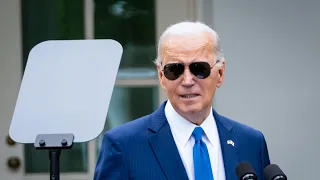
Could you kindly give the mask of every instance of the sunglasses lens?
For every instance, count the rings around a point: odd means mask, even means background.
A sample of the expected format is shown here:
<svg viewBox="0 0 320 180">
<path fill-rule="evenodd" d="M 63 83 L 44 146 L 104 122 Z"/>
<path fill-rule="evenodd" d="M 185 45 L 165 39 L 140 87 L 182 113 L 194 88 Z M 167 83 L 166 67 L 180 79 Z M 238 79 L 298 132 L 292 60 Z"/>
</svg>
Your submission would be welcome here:
<svg viewBox="0 0 320 180">
<path fill-rule="evenodd" d="M 164 74 L 165 77 L 170 80 L 175 80 L 181 76 L 183 74 L 184 70 L 184 65 L 179 63 L 171 63 L 173 64 L 169 64 L 165 65 L 163 70 Z"/>
<path fill-rule="evenodd" d="M 191 64 L 190 64 L 189 68 L 190 68 L 191 73 L 195 75 L 196 77 L 200 79 L 204 79 L 208 77 L 209 76 L 211 71 L 210 64 L 206 62 L 195 62 Z"/>
</svg>

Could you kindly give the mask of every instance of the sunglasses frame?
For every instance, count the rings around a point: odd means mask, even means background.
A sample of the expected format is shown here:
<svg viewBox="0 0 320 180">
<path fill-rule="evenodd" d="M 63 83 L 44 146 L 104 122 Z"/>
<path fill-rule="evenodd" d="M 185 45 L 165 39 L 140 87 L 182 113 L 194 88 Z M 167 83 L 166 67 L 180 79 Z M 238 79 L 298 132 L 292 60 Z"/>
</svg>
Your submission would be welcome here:
<svg viewBox="0 0 320 180">
<path fill-rule="evenodd" d="M 199 61 L 190 63 L 188 67 L 192 75 L 196 76 L 199 79 L 204 79 L 210 76 L 211 72 L 211 70 L 214 66 L 216 64 L 221 60 L 217 60 L 215 64 L 211 67 L 209 63 L 204 61 Z M 163 71 L 165 77 L 169 80 L 173 81 L 179 78 L 184 73 L 186 65 L 183 63 L 169 63 L 165 65 L 164 66 L 162 70 L 162 73 Z M 199 76 L 201 75 L 199 73 L 198 75 L 191 71 L 190 66 L 192 66 L 192 64 L 196 64 L 197 63 L 204 63 L 208 64 L 209 70 L 209 74 L 208 74 L 203 77 Z M 184 68 L 182 72 L 174 77 L 172 78 L 168 78 L 168 76 L 166 76 L 165 68 L 169 66 L 170 65 L 183 65 Z"/>
</svg>

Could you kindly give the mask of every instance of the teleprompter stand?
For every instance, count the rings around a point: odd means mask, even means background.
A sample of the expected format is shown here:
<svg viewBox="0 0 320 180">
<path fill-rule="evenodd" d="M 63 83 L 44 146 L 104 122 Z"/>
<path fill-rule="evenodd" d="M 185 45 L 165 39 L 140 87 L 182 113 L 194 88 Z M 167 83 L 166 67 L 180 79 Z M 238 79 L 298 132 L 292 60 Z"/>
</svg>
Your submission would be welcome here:
<svg viewBox="0 0 320 180">
<path fill-rule="evenodd" d="M 60 180 L 60 159 L 61 151 L 64 149 L 71 149 L 73 145 L 74 135 L 72 134 L 40 134 L 36 136 L 36 139 L 34 145 L 37 149 L 49 150 L 50 170 L 50 180 Z"/>
<path fill-rule="evenodd" d="M 74 143 L 83 143 L 88 142 L 96 138 L 103 130 L 106 120 L 108 109 L 121 60 L 123 49 L 120 43 L 111 39 L 100 39 L 98 40 L 51 40 L 42 42 L 33 47 L 29 54 L 20 88 L 11 122 L 9 132 L 10 137 L 17 143 L 28 144 L 33 144 L 37 150 L 48 150 L 50 162 L 50 180 L 60 180 L 60 156 L 64 149 L 71 149 Z"/>
</svg>

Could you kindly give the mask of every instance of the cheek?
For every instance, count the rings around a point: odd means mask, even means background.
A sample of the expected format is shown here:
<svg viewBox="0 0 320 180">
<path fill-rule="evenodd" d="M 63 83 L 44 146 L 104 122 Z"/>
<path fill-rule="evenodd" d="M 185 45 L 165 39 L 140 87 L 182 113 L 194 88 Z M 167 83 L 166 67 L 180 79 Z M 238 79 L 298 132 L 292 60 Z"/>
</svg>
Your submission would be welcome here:
<svg viewBox="0 0 320 180">
<path fill-rule="evenodd" d="M 205 82 L 201 84 L 201 88 L 204 93 L 205 91 L 204 97 L 205 95 L 206 99 L 211 99 L 213 97 L 216 87 L 216 81 L 212 78 L 210 79 L 207 80 L 209 81 L 205 81 Z"/>
<path fill-rule="evenodd" d="M 171 93 L 169 94 L 173 94 L 175 93 L 177 88 L 178 88 L 179 84 L 179 82 L 173 81 L 167 80 L 169 79 L 164 79 L 163 85 L 164 85 L 166 90 L 168 94 Z"/>
</svg>

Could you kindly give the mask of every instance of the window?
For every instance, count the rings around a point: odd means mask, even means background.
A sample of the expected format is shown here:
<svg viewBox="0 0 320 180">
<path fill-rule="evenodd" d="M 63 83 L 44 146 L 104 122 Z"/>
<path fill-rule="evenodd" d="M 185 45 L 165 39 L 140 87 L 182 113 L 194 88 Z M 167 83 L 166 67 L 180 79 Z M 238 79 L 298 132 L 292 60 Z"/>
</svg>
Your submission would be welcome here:
<svg viewBox="0 0 320 180">
<path fill-rule="evenodd" d="M 25 66 L 30 50 L 37 44 L 46 40 L 55 40 L 86 39 L 86 28 L 94 28 L 92 37 L 96 39 L 114 39 L 121 43 L 124 49 L 115 87 L 112 96 L 104 131 L 150 113 L 158 107 L 158 98 L 159 100 L 157 73 L 153 62 L 156 56 L 156 43 L 155 0 L 144 1 L 138 0 L 125 1 L 117 0 L 95 0 L 89 1 L 75 0 L 63 1 L 65 0 L 45 1 L 27 0 L 29 1 L 21 1 L 22 10 L 23 62 L 23 66 Z M 90 172 L 93 166 L 91 162 L 96 162 L 97 153 L 100 147 L 103 133 L 95 140 L 88 143 L 75 144 L 71 150 L 63 150 L 60 159 L 61 169 L 61 173 L 72 172 L 86 173 Z M 25 159 L 25 174 L 49 173 L 49 164 L 48 151 L 35 150 L 33 144 L 25 145 L 24 151 Z M 94 3 L 94 9 L 87 11 L 85 2 L 90 2 Z M 92 25 L 85 22 L 88 16 L 91 12 L 94 19 Z"/>
</svg>

